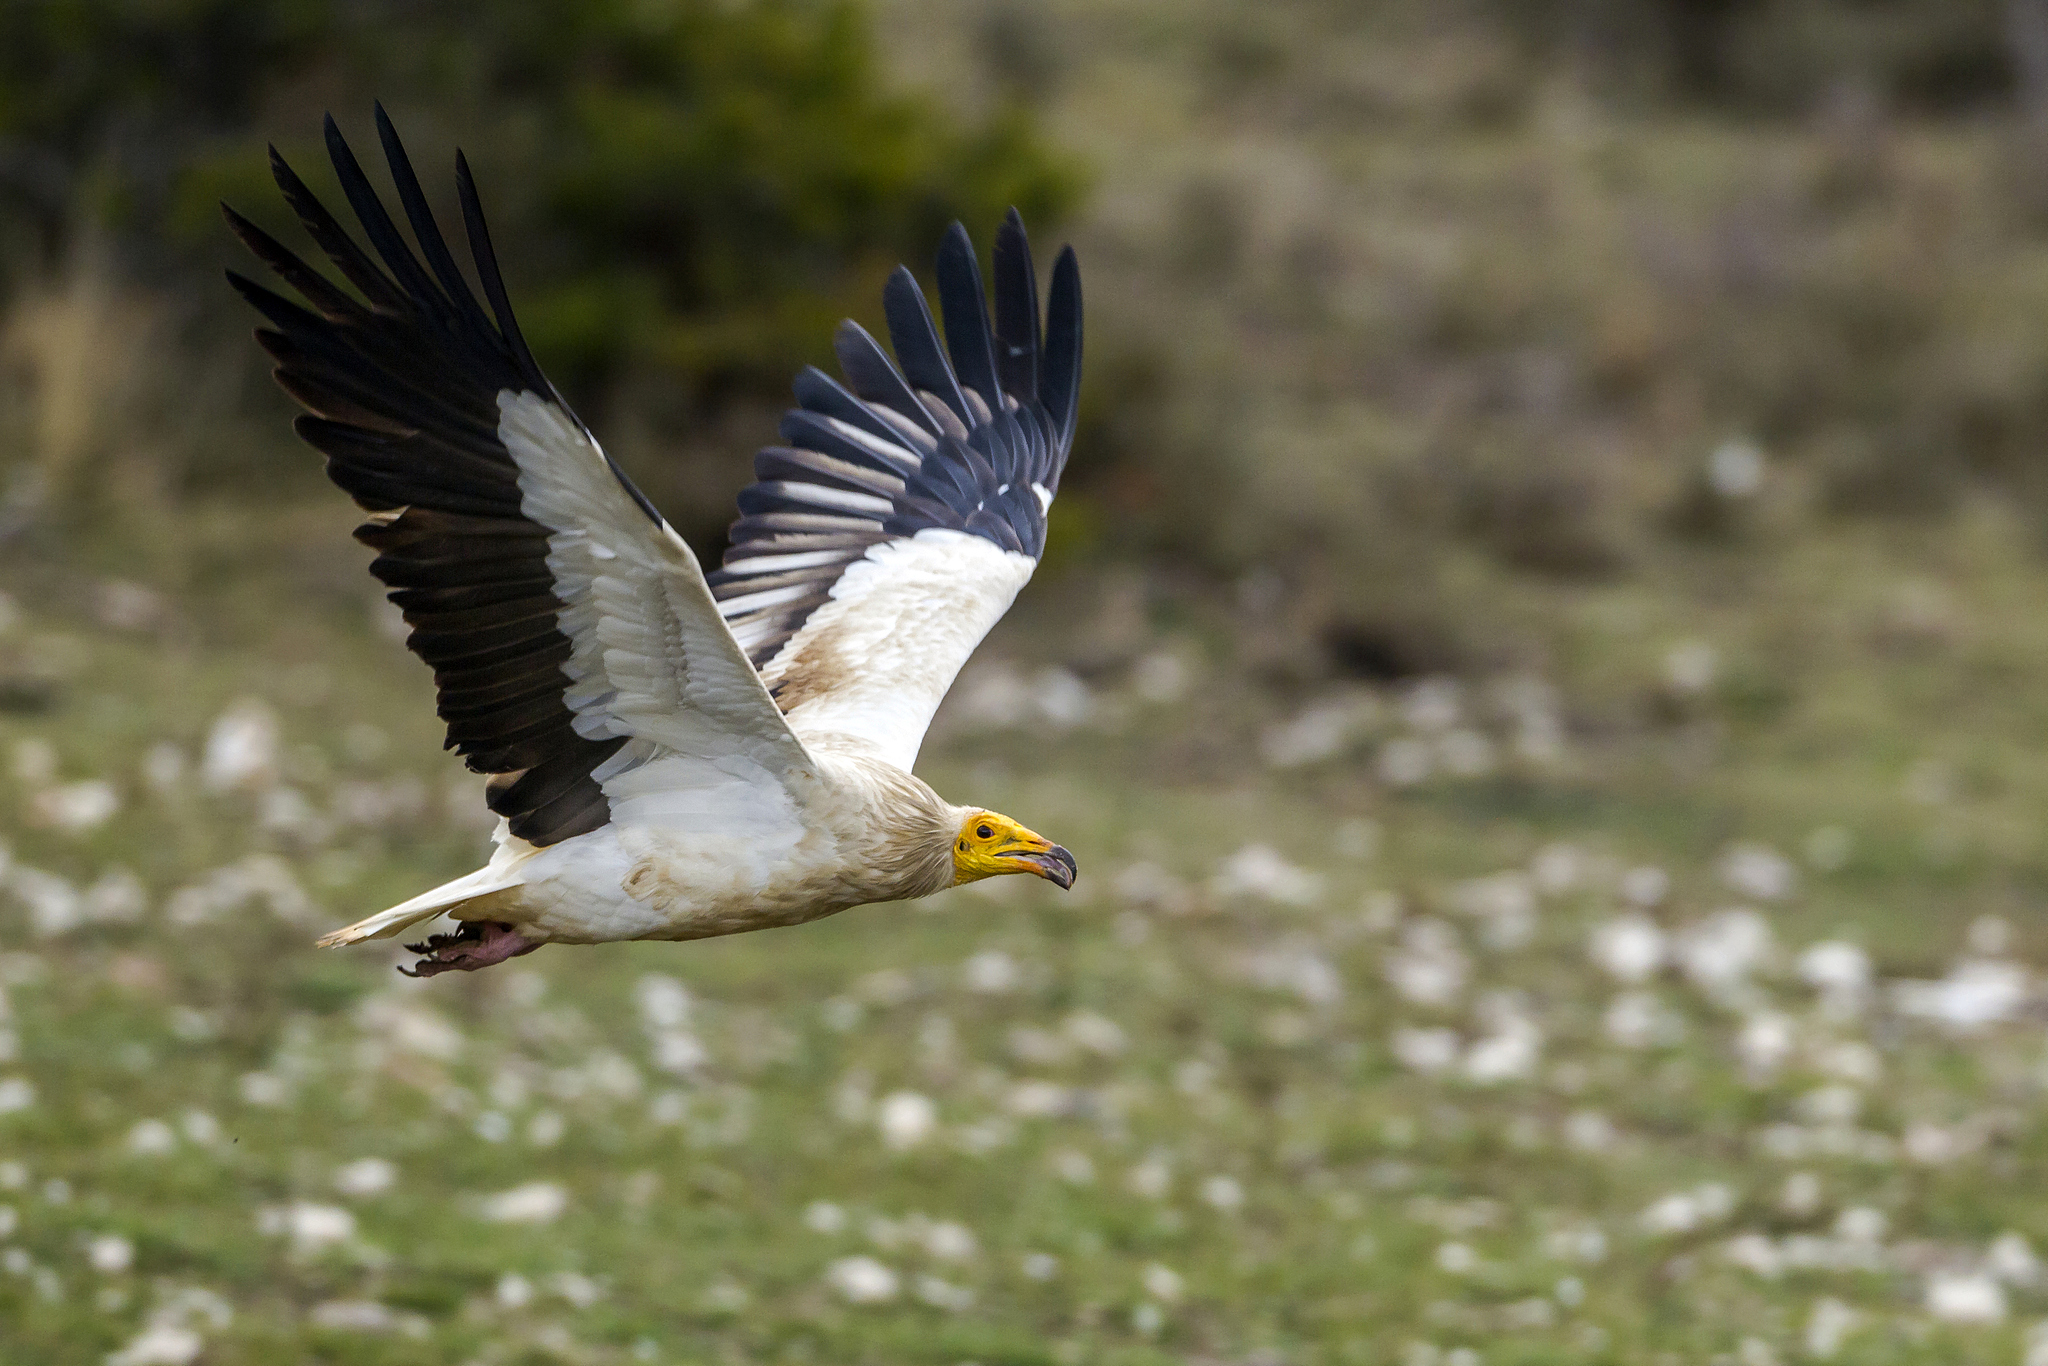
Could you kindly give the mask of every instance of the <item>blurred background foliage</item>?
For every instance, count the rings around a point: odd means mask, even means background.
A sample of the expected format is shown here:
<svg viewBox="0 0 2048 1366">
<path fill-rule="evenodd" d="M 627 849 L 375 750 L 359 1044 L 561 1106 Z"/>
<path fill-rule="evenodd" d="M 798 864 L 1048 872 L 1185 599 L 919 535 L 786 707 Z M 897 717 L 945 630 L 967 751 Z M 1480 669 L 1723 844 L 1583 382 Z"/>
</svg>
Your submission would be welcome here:
<svg viewBox="0 0 2048 1366">
<path fill-rule="evenodd" d="M 871 298 L 898 259 L 923 257 L 952 218 L 990 224 L 1011 203 L 1050 228 L 1075 201 L 1081 176 L 1047 149 L 1022 106 L 1004 105 L 963 121 L 936 95 L 904 93 L 883 79 L 861 10 L 835 0 L 774 0 L 770 3 L 386 3 L 369 0 L 120 0 L 0 6 L 0 231 L 8 286 L 19 295 L 78 266 L 81 241 L 100 254 L 89 269 L 156 296 L 202 352 L 231 327 L 211 266 L 226 258 L 215 202 L 226 198 L 288 239 L 296 231 L 270 183 L 262 146 L 273 141 L 317 188 L 331 188 L 319 142 L 319 114 L 329 108 L 375 161 L 368 107 L 382 97 L 403 130 L 445 224 L 456 224 L 449 143 L 463 145 L 476 168 L 528 335 L 556 378 L 600 421 L 622 393 L 640 421 L 675 432 L 738 399 L 779 399 L 797 365 L 828 358 L 831 326 Z M 248 462 L 216 448 L 190 474 L 243 476 Z"/>
<path fill-rule="evenodd" d="M 1923 3 L 1919 0 L 1633 0 L 1504 0 L 1491 10 L 1534 55 L 1568 54 L 1586 65 L 1609 91 L 1627 92 L 1645 100 L 1678 99 L 1729 110 L 1799 115 L 1844 80 L 1874 86 L 1901 105 L 1925 112 L 1980 109 L 2008 98 L 2022 78 L 2012 27 L 2027 6 L 1988 0 Z"/>
<path fill-rule="evenodd" d="M 748 450 L 767 436 L 794 367 L 824 361 L 838 316 L 873 318 L 879 281 L 898 259 L 921 265 L 956 215 L 981 235 L 1014 202 L 1049 246 L 1069 234 L 1082 246 L 1093 309 L 1082 450 L 1056 530 L 1055 562 L 1121 559 L 1222 602 L 1252 568 L 1292 588 L 1287 637 L 1326 646 L 1305 668 L 1392 674 L 1538 648 L 1495 619 L 1495 584 L 1641 579 L 1842 519 L 1930 520 L 1986 495 L 2038 523 L 2048 409 L 2048 12 L 2041 0 L 1594 0 L 1143 5 L 800 0 L 469 4 L 451 0 L 75 0 L 0 8 L 0 279 L 6 295 L 4 424 L 14 454 L 0 530 L 131 524 L 171 499 L 316 489 L 215 270 L 234 259 L 213 209 L 222 197 L 296 241 L 266 176 L 266 141 L 328 188 L 317 132 L 323 109 L 364 141 L 371 99 L 387 101 L 449 222 L 453 145 L 475 161 L 524 322 L 546 366 L 689 535 L 713 552 Z M 1709 469 L 1720 449 L 1754 451 L 1771 477 L 1730 494 Z"/>
</svg>

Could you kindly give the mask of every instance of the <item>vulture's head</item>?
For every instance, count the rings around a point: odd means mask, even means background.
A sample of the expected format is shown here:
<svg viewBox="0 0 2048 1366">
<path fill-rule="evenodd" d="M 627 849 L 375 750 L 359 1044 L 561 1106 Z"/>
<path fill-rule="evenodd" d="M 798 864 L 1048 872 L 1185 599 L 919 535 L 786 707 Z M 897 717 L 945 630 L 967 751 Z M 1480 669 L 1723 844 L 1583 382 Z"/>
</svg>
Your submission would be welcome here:
<svg viewBox="0 0 2048 1366">
<path fill-rule="evenodd" d="M 982 809 L 969 809 L 954 840 L 954 886 L 1000 875 L 1026 873 L 1041 877 L 1064 889 L 1072 887 L 1078 868 L 1070 852 L 1003 815 Z"/>
</svg>

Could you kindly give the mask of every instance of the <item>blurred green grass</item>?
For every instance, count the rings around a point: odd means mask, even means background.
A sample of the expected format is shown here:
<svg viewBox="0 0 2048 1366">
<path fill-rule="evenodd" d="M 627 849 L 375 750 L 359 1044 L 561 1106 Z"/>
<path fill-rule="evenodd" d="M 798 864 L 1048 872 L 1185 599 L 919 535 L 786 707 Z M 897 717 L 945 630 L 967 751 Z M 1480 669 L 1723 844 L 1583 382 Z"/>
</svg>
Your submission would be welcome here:
<svg viewBox="0 0 2048 1366">
<path fill-rule="evenodd" d="M 1069 222 L 1087 272 L 1091 328 L 1086 420 L 1045 570 L 948 703 L 923 766 L 944 793 L 1006 809 L 1077 851 L 1075 894 L 1003 884 L 726 942 L 547 950 L 479 977 L 404 983 L 388 950 L 316 954 L 311 935 L 473 867 L 485 843 L 475 782 L 441 752 L 428 679 L 391 636 L 348 526 L 258 376 L 241 319 L 190 306 L 183 274 L 83 232 L 17 284 L 6 314 L 0 630 L 0 889 L 0 1356 L 9 1360 L 1047 1363 L 2026 1362 L 2048 1361 L 2042 1019 L 2048 566 L 2041 559 L 2042 217 L 2024 89 L 1978 61 L 2001 16 L 1898 6 L 1835 30 L 1766 4 L 1668 49 L 1603 4 L 1546 6 L 1607 45 L 1571 52 L 1485 8 L 896 3 L 874 7 L 876 63 L 976 127 L 1020 108 L 1093 191 Z M 696 536 L 717 525 L 768 422 L 755 393 L 675 401 L 667 362 L 575 394 Z M 317 82 L 280 100 L 262 136 L 304 134 Z M 760 306 L 794 334 L 837 288 Z M 1798 75 L 1811 51 L 1858 52 L 1859 67 Z M 1633 977 L 1611 944 L 1663 955 Z M 1932 70 L 1981 72 L 1959 95 Z"/>
<path fill-rule="evenodd" d="M 552 950 L 478 978 L 403 983 L 388 952 L 316 954 L 310 932 L 468 865 L 480 836 L 441 792 L 468 785 L 436 751 L 424 678 L 372 621 L 367 592 L 308 610 L 285 574 L 251 583 L 181 649 L 183 601 L 141 628 L 34 602 L 7 633 L 15 658 L 66 659 L 57 712 L 0 726 L 17 767 L 53 744 L 56 772 L 22 777 L 9 812 L 8 1024 L 33 1101 L 0 1117 L 0 1201 L 15 1211 L 0 1305 L 12 1354 L 57 1360 L 195 1333 L 210 1361 L 325 1360 L 1438 1361 L 1638 1360 L 1801 1348 L 1819 1298 L 1854 1307 L 1851 1360 L 2013 1360 L 2041 1290 L 2015 1272 L 2003 1325 L 1943 1325 L 1922 1310 L 1926 1283 L 1948 1265 L 1967 1277 L 1999 1234 L 2043 1235 L 2035 1119 L 2042 1058 L 2033 1009 L 1976 1033 L 1949 1033 L 1908 1016 L 1883 986 L 1853 1009 L 1826 1005 L 1790 968 L 1805 944 L 1847 935 L 1890 977 L 1940 977 L 1971 919 L 2003 915 L 2022 963 L 2042 946 L 2019 889 L 2033 855 L 1976 839 L 1998 821 L 1969 819 L 1957 850 L 1924 845 L 1956 812 L 1900 791 L 1895 756 L 1831 750 L 1797 711 L 1748 738 L 1711 694 L 1683 726 L 1728 726 L 1692 782 L 1673 782 L 1678 736 L 1605 750 L 1581 729 L 1541 764 L 1508 757 L 1514 731 L 1475 695 L 1450 719 L 1391 689 L 1347 750 L 1277 771 L 1255 756 L 1288 709 L 1176 634 L 1191 692 L 1158 702 L 1115 676 L 1085 686 L 1093 715 L 1058 739 L 975 711 L 991 680 L 1054 652 L 1063 636 L 1027 619 L 1003 631 L 929 766 L 941 787 L 1020 812 L 1076 848 L 1087 879 L 1073 897 L 1004 884 L 919 906 L 867 908 L 803 930 L 689 945 Z M 1680 1033 L 1650 1046 L 1617 1043 L 1613 981 L 1588 961 L 1589 935 L 1644 894 L 1626 870 L 1661 866 L 1672 888 L 1651 914 L 1675 932 L 1744 897 L 1721 864 L 1731 840 L 1798 850 L 1819 822 L 1851 833 L 1767 910 L 1779 947 L 1727 995 L 1692 968 L 1639 985 Z M 35 928 L 23 866 L 87 884 L 118 863 L 148 888 L 140 918 Z M 177 892 L 253 851 L 281 854 L 317 910 L 250 902 L 198 913 Z M 223 712 L 254 695 L 279 719 L 274 765 L 213 793 L 201 778 Z M 1446 747 L 1460 731 L 1496 737 L 1496 768 L 1402 787 L 1372 778 L 1372 757 L 1407 737 Z M 112 782 L 122 809 L 92 829 L 54 829 L 48 793 L 93 776 Z M 1440 996 L 1397 985 L 1434 924 L 1469 979 Z M 1857 1265 L 1758 1275 L 1728 1261 L 1743 1236 Z M 1166 785 L 1189 730 L 1219 732 L 1238 762 Z M 1496 1075 L 1474 1059 L 1516 1019 L 1539 1028 L 1536 1052 Z M 1456 1032 L 1447 1072 L 1404 1065 L 1404 1030 Z M 1782 1125 L 1873 1155 L 1769 1157 Z M 1740 1038 L 1768 1017 L 1785 1022 L 1787 1055 L 1759 1071 Z M 2039 808 L 2032 793 L 1995 788 L 1971 799 L 1986 818 Z M 1889 1221 L 1874 1243 L 1829 1231 L 1864 1208 Z M 138 772 L 163 741 L 188 758 L 182 779 Z M 281 819 L 283 790 L 305 794 L 326 830 Z M 531 1222 L 491 1220 L 492 1200 L 519 1191 Z M 1661 688 L 1662 655 L 1637 652 L 1635 687 Z M 1819 1181 L 1809 1208 L 1780 1189 L 1801 1170 Z M 360 1175 L 366 1157 L 393 1164 L 384 1187 Z"/>
</svg>

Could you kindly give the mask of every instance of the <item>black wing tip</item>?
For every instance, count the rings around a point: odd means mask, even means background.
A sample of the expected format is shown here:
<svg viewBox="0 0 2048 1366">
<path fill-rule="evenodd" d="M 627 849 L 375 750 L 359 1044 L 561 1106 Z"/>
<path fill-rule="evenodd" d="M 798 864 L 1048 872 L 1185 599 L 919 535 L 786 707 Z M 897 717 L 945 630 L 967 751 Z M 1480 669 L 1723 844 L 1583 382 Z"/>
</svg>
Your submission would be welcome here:
<svg viewBox="0 0 2048 1366">
<path fill-rule="evenodd" d="M 1082 295 L 1077 254 L 1070 244 L 1062 247 L 1055 260 L 1048 298 L 1049 320 L 1053 327 L 1070 331 L 1077 354 L 1081 329 Z"/>
<path fill-rule="evenodd" d="M 994 256 L 997 262 L 1015 256 L 1028 263 L 1030 258 L 1028 234 L 1019 211 L 1013 206 L 1008 209 L 995 235 Z"/>
<path fill-rule="evenodd" d="M 410 163 L 394 123 L 387 113 L 381 101 L 374 101 L 373 106 L 373 117 L 380 144 L 387 158 L 395 167 L 402 164 L 410 171 Z"/>
<path fill-rule="evenodd" d="M 957 384 L 977 392 L 993 412 L 1002 406 L 1001 382 L 995 356 L 988 302 L 979 263 L 971 238 L 963 223 L 956 220 L 944 235 L 937 257 L 936 270 L 941 309 L 946 329 L 946 349 Z M 970 412 L 961 414 L 970 427 L 976 425 Z"/>
<path fill-rule="evenodd" d="M 495 254 L 490 248 L 488 231 L 475 178 L 464 152 L 459 147 L 455 153 L 455 175 L 458 198 L 465 219 L 465 229 L 469 237 L 473 256 L 481 272 L 483 256 L 487 255 L 495 267 Z M 478 254 L 480 245 L 484 254 Z"/>
<path fill-rule="evenodd" d="M 1083 307 L 1077 255 L 1070 243 L 1062 247 L 1056 258 L 1048 293 L 1047 362 L 1040 379 L 1041 399 L 1053 421 L 1055 438 L 1061 454 L 1052 471 L 1054 486 L 1077 427 L 1083 348 Z"/>
<path fill-rule="evenodd" d="M 274 292 L 232 268 L 228 268 L 223 271 L 228 286 L 240 297 L 268 320 L 271 313 L 265 305 L 270 299 L 276 297 Z M 263 333 L 274 330 L 260 325 L 256 330 L 260 345 Z"/>
<path fill-rule="evenodd" d="M 465 154 L 458 148 L 455 156 L 457 191 L 472 260 L 502 342 L 508 347 L 524 382 L 537 393 L 554 398 L 567 412 L 568 408 L 541 372 L 519 328 L 502 277 L 478 190 Z"/>
<path fill-rule="evenodd" d="M 369 183 L 355 154 L 332 114 L 323 114 L 323 136 L 327 152 L 346 194 L 349 190 L 351 180 L 357 181 L 367 191 Z M 361 219 L 362 214 L 359 208 L 356 215 Z M 351 194 L 350 198 L 352 207 L 355 203 Z"/>
<path fill-rule="evenodd" d="M 267 147 L 268 164 L 274 180 L 289 196 L 295 186 L 302 186 L 300 179 L 274 143 L 269 143 Z"/>
<path fill-rule="evenodd" d="M 998 350 L 998 371 L 1007 393 L 1021 401 L 1036 398 L 1039 390 L 1039 366 L 1043 344 L 1041 310 L 1037 279 L 1028 239 L 1019 211 L 1012 205 L 997 230 L 992 251 L 995 305 L 994 327 Z"/>
<path fill-rule="evenodd" d="M 223 200 L 219 206 L 229 230 L 245 248 L 273 269 L 280 269 L 280 261 L 298 264 L 290 252 L 281 246 L 272 235 L 240 213 Z"/>
<path fill-rule="evenodd" d="M 943 235 L 936 257 L 935 264 L 944 303 L 950 276 L 964 288 L 971 285 L 976 299 L 981 297 L 981 272 L 972 237 L 963 223 L 956 219 Z"/>
</svg>

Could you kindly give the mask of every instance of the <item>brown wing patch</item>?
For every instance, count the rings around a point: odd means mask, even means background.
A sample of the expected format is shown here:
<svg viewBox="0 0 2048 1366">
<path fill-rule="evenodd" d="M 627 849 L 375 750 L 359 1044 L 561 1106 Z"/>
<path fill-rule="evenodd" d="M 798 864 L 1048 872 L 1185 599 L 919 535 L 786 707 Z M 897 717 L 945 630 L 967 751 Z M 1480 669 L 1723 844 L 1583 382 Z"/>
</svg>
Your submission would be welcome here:
<svg viewBox="0 0 2048 1366">
<path fill-rule="evenodd" d="M 837 623 L 813 621 L 805 633 L 799 651 L 786 666 L 778 670 L 769 691 L 785 715 L 807 701 L 831 694 L 858 672 L 845 657 L 842 641 L 847 629 Z"/>
</svg>

